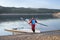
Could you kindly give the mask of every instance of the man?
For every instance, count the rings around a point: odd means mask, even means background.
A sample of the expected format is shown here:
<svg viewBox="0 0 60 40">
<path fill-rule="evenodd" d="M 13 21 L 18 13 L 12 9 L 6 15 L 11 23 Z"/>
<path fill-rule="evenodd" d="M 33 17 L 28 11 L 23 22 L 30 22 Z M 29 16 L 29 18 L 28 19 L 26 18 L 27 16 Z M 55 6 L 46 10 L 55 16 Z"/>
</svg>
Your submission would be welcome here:
<svg viewBox="0 0 60 40">
<path fill-rule="evenodd" d="M 33 17 L 29 22 L 30 25 L 31 23 L 33 33 L 35 33 L 35 23 L 37 23 L 37 22 Z"/>
</svg>

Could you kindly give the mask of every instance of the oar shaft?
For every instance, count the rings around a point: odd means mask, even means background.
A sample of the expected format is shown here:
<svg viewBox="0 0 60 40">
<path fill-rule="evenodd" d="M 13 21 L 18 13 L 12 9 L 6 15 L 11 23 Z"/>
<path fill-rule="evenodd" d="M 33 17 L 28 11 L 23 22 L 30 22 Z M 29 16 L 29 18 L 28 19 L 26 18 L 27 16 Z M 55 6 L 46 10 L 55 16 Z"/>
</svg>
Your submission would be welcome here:
<svg viewBox="0 0 60 40">
<path fill-rule="evenodd" d="M 44 26 L 48 26 L 46 25 L 41 23 L 37 23 Z"/>
<path fill-rule="evenodd" d="M 28 23 L 29 19 L 25 19 L 25 21 L 23 18 L 24 21 Z M 48 26 L 46 25 L 41 23 L 37 23 L 44 26 Z"/>
</svg>

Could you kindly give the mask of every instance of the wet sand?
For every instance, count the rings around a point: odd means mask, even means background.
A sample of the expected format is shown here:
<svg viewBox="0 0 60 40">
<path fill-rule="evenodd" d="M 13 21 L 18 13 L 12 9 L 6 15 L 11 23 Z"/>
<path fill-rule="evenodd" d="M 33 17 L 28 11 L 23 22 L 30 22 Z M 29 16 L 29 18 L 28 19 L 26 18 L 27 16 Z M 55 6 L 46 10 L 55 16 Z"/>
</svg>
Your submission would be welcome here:
<svg viewBox="0 0 60 40">
<path fill-rule="evenodd" d="M 38 33 L 27 33 L 14 35 L 2 36 L 0 36 L 0 40 L 60 40 L 60 30 L 56 30 L 58 31 L 51 31 Z"/>
</svg>

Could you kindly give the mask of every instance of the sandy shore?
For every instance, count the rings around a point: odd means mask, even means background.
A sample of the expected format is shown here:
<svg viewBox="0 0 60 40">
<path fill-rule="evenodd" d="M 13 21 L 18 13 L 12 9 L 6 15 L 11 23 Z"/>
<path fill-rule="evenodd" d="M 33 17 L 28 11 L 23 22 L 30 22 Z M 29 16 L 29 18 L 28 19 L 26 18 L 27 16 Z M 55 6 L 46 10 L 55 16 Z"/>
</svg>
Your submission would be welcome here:
<svg viewBox="0 0 60 40">
<path fill-rule="evenodd" d="M 20 34 L 7 36 L 0 36 L 0 40 L 60 40 L 60 30 L 56 31 L 52 31 L 39 33 L 30 33 Z"/>
</svg>

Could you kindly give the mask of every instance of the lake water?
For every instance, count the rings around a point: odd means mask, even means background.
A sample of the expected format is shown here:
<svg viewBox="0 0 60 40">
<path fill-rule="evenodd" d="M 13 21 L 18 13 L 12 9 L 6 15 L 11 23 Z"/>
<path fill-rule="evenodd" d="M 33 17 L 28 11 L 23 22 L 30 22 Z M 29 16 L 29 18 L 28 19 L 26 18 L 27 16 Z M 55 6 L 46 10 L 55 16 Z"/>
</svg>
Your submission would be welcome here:
<svg viewBox="0 0 60 40">
<path fill-rule="evenodd" d="M 14 28 L 23 29 L 31 29 L 31 27 L 27 22 L 18 20 L 16 21 L 11 21 L 1 22 L 0 25 L 0 36 L 8 35 L 12 35 L 13 34 L 4 30 L 5 29 L 10 29 Z M 46 20 L 36 20 L 40 23 L 42 23 L 48 25 L 48 27 L 38 24 L 36 24 L 36 29 L 40 30 L 41 32 L 48 31 L 56 30 L 60 30 L 60 19 L 48 19 Z"/>
</svg>

